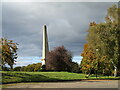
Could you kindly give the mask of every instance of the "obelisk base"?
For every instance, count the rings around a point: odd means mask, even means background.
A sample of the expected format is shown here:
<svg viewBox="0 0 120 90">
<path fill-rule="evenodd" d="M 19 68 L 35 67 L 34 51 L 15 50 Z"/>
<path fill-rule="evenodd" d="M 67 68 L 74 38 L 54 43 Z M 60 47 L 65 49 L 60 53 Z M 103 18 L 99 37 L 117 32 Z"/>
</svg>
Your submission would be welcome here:
<svg viewBox="0 0 120 90">
<path fill-rule="evenodd" d="M 41 59 L 42 63 L 42 66 L 45 65 L 45 59 Z"/>
</svg>

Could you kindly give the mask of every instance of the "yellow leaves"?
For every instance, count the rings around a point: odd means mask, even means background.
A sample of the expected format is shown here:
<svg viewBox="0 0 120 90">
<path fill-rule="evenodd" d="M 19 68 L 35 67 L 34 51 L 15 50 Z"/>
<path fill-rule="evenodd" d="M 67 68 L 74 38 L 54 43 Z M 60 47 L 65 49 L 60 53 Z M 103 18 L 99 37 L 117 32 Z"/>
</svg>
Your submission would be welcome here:
<svg viewBox="0 0 120 90">
<path fill-rule="evenodd" d="M 14 61 L 15 58 L 16 60 L 16 52 L 18 48 L 17 49 L 16 43 L 13 43 L 13 40 L 8 40 L 5 38 L 1 38 L 1 42 L 0 49 L 2 56 L 2 60 L 3 64 L 6 63 L 9 65 L 13 65 Z"/>
<path fill-rule="evenodd" d="M 91 22 L 90 25 L 91 26 L 95 26 L 98 25 L 94 22 Z"/>
<path fill-rule="evenodd" d="M 93 62 L 94 62 L 96 57 L 92 49 L 91 44 L 90 46 L 87 42 L 85 45 L 84 43 L 84 50 L 81 54 L 81 56 L 83 56 L 82 64 L 80 65 L 82 65 L 82 69 L 80 70 L 88 70 L 93 67 Z"/>
<path fill-rule="evenodd" d="M 103 62 L 105 60 L 102 59 L 100 60 L 99 61 L 99 62 Z"/>
<path fill-rule="evenodd" d="M 98 61 L 100 62 L 104 62 L 107 58 L 107 56 L 105 56 L 101 57 L 102 58 Z"/>
<path fill-rule="evenodd" d="M 88 44 L 86 44 L 88 43 L 84 44 L 84 49 L 88 49 Z"/>
<path fill-rule="evenodd" d="M 90 65 L 86 65 L 87 68 L 90 68 Z"/>
<path fill-rule="evenodd" d="M 103 56 L 102 58 L 105 59 L 103 58 L 107 58 L 107 56 Z"/>
</svg>

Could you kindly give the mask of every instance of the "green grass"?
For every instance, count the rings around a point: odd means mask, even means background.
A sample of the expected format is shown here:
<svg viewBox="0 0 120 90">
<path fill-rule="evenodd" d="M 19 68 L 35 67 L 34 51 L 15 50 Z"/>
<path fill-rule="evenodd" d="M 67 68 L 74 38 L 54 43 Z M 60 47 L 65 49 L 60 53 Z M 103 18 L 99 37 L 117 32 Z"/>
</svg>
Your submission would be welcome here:
<svg viewBox="0 0 120 90">
<path fill-rule="evenodd" d="M 47 81 L 45 82 L 51 81 L 49 82 L 57 81 L 61 81 L 74 80 L 89 79 L 96 79 L 96 77 L 94 76 L 96 75 L 92 75 L 88 78 L 85 78 L 86 75 L 84 74 L 73 73 L 65 72 L 17 72 L 5 71 L 0 72 L 2 73 L 2 82 L 3 84 L 10 83 L 26 82 L 43 82 Z M 105 76 L 99 76 L 97 79 L 116 79 L 114 78 L 116 77 L 110 76 L 111 77 Z M 116 78 L 117 80 L 119 77 Z"/>
<path fill-rule="evenodd" d="M 85 74 L 78 74 L 74 73 L 62 72 L 2 72 L 3 76 L 2 74 L 2 83 L 9 83 L 24 82 L 35 82 L 50 81 L 57 81 L 68 80 L 72 80 L 85 79 Z"/>
<path fill-rule="evenodd" d="M 88 79 L 105 79 L 105 80 L 108 79 L 112 80 L 113 79 L 119 79 L 120 77 L 119 75 L 119 77 L 109 76 L 98 75 L 97 78 L 96 77 L 93 73 Z"/>
</svg>

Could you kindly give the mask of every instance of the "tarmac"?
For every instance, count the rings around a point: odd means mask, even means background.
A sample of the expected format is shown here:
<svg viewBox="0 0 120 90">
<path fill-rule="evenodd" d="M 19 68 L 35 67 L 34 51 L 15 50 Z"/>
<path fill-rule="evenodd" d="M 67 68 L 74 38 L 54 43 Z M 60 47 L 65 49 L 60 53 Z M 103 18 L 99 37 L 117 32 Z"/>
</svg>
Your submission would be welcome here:
<svg viewBox="0 0 120 90">
<path fill-rule="evenodd" d="M 118 83 L 119 85 L 118 80 L 84 80 L 82 81 L 76 81 L 62 82 L 42 82 L 28 83 L 21 83 L 9 84 L 5 84 L 8 86 L 5 88 L 118 88 Z"/>
</svg>

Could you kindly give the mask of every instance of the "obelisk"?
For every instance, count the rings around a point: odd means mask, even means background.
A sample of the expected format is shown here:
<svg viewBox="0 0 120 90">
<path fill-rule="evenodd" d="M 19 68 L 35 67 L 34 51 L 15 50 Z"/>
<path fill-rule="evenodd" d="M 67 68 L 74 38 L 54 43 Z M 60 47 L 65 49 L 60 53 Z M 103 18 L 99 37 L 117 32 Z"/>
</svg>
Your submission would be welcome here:
<svg viewBox="0 0 120 90">
<path fill-rule="evenodd" d="M 42 65 L 45 65 L 46 58 L 47 54 L 49 51 L 48 41 L 47 30 L 47 26 L 45 24 L 43 27 L 43 42 L 42 55 Z"/>
</svg>

